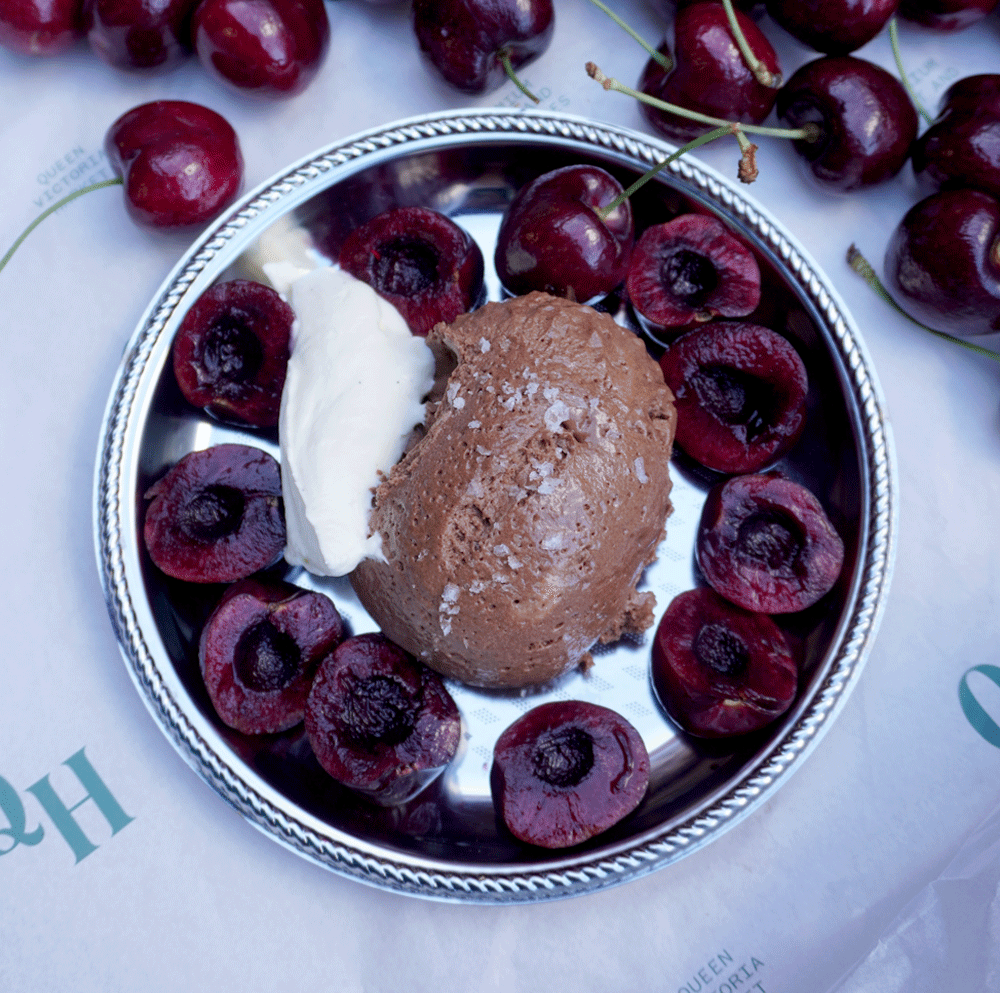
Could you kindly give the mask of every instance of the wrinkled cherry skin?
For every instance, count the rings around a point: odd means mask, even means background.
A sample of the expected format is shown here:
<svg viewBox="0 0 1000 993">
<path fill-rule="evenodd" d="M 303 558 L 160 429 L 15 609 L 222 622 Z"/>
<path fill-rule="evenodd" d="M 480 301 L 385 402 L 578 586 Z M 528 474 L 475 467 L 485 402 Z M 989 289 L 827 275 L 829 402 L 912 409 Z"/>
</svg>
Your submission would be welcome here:
<svg viewBox="0 0 1000 993">
<path fill-rule="evenodd" d="M 538 290 L 587 304 L 608 294 L 624 281 L 634 241 L 634 228 L 630 202 L 627 198 L 605 218 L 598 217 L 597 210 L 611 203 L 622 191 L 621 185 L 605 170 L 592 165 L 571 165 L 543 174 L 519 189 L 504 213 L 498 234 L 494 257 L 496 270 L 505 288 L 515 295 Z"/>
<path fill-rule="evenodd" d="M 203 0 L 194 11 L 192 29 L 193 43 L 201 62 L 214 77 L 242 92 L 269 98 L 288 98 L 301 93 L 316 76 L 329 48 L 330 26 L 323 0 Z"/>
<path fill-rule="evenodd" d="M 692 735 L 714 738 L 750 733 L 768 725 L 788 709 L 797 693 L 798 669 L 794 654 L 782 631 L 768 615 L 744 610 L 728 602 L 710 589 L 700 588 L 680 594 L 669 604 L 657 628 L 652 648 L 651 675 L 657 698 L 671 718 Z M 723 644 L 722 652 L 704 651 L 705 640 Z"/>
<path fill-rule="evenodd" d="M 901 0 L 899 12 L 905 18 L 935 29 L 945 31 L 955 31 L 962 30 L 985 18 L 997 5 L 997 0 Z"/>
<path fill-rule="evenodd" d="M 107 63 L 118 68 L 144 70 L 175 65 L 190 55 L 190 15 L 198 0 L 85 0 L 84 15 L 88 41 L 94 52 Z"/>
<path fill-rule="evenodd" d="M 638 806 L 647 791 L 650 763 L 645 745 L 635 728 L 618 713 L 595 704 L 570 700 L 540 704 L 514 722 L 499 737 L 494 748 L 491 784 L 495 806 L 512 834 L 525 843 L 552 849 L 574 846 L 609 829 Z"/>
<path fill-rule="evenodd" d="M 658 99 L 712 116 L 744 123 L 759 124 L 767 117 L 775 101 L 778 89 L 762 85 L 749 70 L 733 38 L 722 3 L 702 2 L 680 8 L 675 19 L 674 67 L 667 72 L 655 59 L 649 58 L 636 88 Z M 653 127 L 671 140 L 686 142 L 712 129 L 711 125 L 703 124 L 642 104 L 642 110 Z M 737 11 L 737 19 L 751 48 L 772 74 L 780 76 L 780 67 L 776 53 L 760 29 L 747 15 Z M 658 50 L 670 57 L 669 46 L 665 43 Z"/>
<path fill-rule="evenodd" d="M 0 6 L 0 45 L 16 53 L 33 56 L 47 56 L 56 54 L 69 48 L 84 32 L 82 0 L 5 0 Z"/>
<path fill-rule="evenodd" d="M 865 44 L 878 34 L 898 8 L 900 0 L 767 0 L 767 11 L 773 20 L 797 39 L 817 51 L 827 54 L 848 54 Z"/>
<path fill-rule="evenodd" d="M 981 74 L 964 78 L 952 85 L 942 96 L 936 121 L 915 141 L 912 152 L 912 163 L 915 175 L 926 190 L 970 186 L 1000 198 L 1000 74 Z"/>
<path fill-rule="evenodd" d="M 917 132 L 918 119 L 910 98 L 898 80 L 884 69 L 866 60 L 846 55 L 822 57 L 801 67 L 779 91 L 776 107 L 778 117 L 786 127 L 798 128 L 808 124 L 818 125 L 821 133 L 816 141 L 798 140 L 793 142 L 796 151 L 806 160 L 812 173 L 825 188 L 844 192 L 874 185 L 895 176 L 905 164 Z"/>
<path fill-rule="evenodd" d="M 423 55 L 448 84 L 466 93 L 479 94 L 490 92 L 507 82 L 508 78 L 500 59 L 500 51 L 506 51 L 515 71 L 537 58 L 547 49 L 554 31 L 554 10 L 551 0 L 413 0 L 413 26 Z"/>
<path fill-rule="evenodd" d="M 884 270 L 887 285 L 898 303 L 916 319 L 935 329 L 964 337 L 1000 332 L 1000 201 L 978 190 L 952 189 L 933 194 L 913 206 L 905 215 L 891 236 L 885 253 Z"/>
<path fill-rule="evenodd" d="M 725 599 L 747 610 L 769 614 L 795 613 L 815 604 L 832 589 L 841 572 L 844 558 L 844 545 L 817 498 L 806 487 L 773 473 L 737 476 L 712 488 L 706 499 L 696 538 L 696 560 L 708 584 Z"/>
<path fill-rule="evenodd" d="M 242 186 L 244 169 L 243 159 L 235 131 L 222 116 L 206 107 L 185 101 L 164 100 L 141 105 L 126 112 L 111 125 L 105 139 L 105 151 L 115 172 L 124 179 L 126 207 L 133 220 L 144 225 L 165 228 L 185 227 L 205 223 L 234 201 Z"/>
</svg>

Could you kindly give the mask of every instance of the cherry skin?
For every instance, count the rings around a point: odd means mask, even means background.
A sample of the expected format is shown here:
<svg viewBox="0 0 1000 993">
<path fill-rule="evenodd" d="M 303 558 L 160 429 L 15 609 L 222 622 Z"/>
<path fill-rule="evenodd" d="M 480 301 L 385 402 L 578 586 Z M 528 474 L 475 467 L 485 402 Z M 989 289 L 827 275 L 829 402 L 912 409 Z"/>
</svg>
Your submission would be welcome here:
<svg viewBox="0 0 1000 993">
<path fill-rule="evenodd" d="M 82 0 L 7 0 L 0 7 L 0 45 L 19 54 L 38 56 L 54 55 L 69 48 L 77 38 L 82 36 L 84 28 Z"/>
<path fill-rule="evenodd" d="M 105 138 L 105 150 L 116 173 L 124 179 L 127 211 L 136 223 L 161 228 L 176 228 L 205 223 L 236 198 L 243 183 L 243 160 L 236 134 L 225 119 L 210 109 L 190 102 L 166 100 L 143 104 L 125 113 L 112 124 Z"/>
<path fill-rule="evenodd" d="M 302 92 L 316 76 L 329 47 L 330 26 L 323 0 L 255 0 L 254 4 L 242 0 L 202 0 L 194 14 L 192 28 L 195 49 L 201 62 L 216 79 L 243 92 L 270 98 L 288 98 Z"/>
<path fill-rule="evenodd" d="M 498 234 L 495 252 L 495 267 L 505 288 L 516 295 L 538 290 L 586 303 L 607 295 L 624 281 L 635 237 L 630 203 L 627 198 L 603 220 L 596 211 L 609 204 L 623 191 L 621 186 L 610 174 L 596 166 L 572 165 L 546 173 L 525 185 L 515 195 L 504 214 Z"/>
<path fill-rule="evenodd" d="M 88 41 L 93 51 L 108 64 L 122 69 L 141 70 L 170 67 L 185 59 L 190 53 L 189 18 L 198 0 L 85 0 L 84 13 Z"/>
<path fill-rule="evenodd" d="M 954 189 L 933 194 L 913 206 L 897 226 L 887 245 L 884 266 L 886 281 L 897 302 L 913 317 L 935 329 L 963 337 L 1000 332 L 1000 201 L 978 190 Z"/>
<path fill-rule="evenodd" d="M 895 176 L 906 162 L 918 125 L 917 114 L 904 88 L 893 75 L 869 61 L 846 55 L 822 57 L 806 64 L 796 71 L 779 92 L 776 107 L 779 119 L 788 127 L 796 128 L 811 124 L 818 126 L 821 132 L 817 141 L 797 140 L 793 142 L 796 151 L 806 160 L 813 175 L 825 187 L 833 190 L 848 191 L 871 186 Z"/>
<path fill-rule="evenodd" d="M 981 74 L 960 79 L 943 94 L 937 119 L 915 142 L 912 152 L 913 169 L 922 186 L 929 190 L 951 187 L 970 186 L 1000 198 L 1000 74 Z"/>
<path fill-rule="evenodd" d="M 986 17 L 997 5 L 997 0 L 902 0 L 900 7 L 900 14 L 907 19 L 938 30 L 949 31 L 963 30 Z"/>
<path fill-rule="evenodd" d="M 466 93 L 482 94 L 496 89 L 509 79 L 500 58 L 505 53 L 516 70 L 534 60 L 547 49 L 554 31 L 553 0 L 415 0 L 413 6 L 413 27 L 423 55 L 448 84 Z"/>
<path fill-rule="evenodd" d="M 674 66 L 669 72 L 651 57 L 639 80 L 638 89 L 658 99 L 712 116 L 746 123 L 761 124 L 774 104 L 778 89 L 761 84 L 750 71 L 732 35 L 722 3 L 702 2 L 679 9 L 674 24 Z M 711 127 L 643 104 L 641 109 L 653 127 L 671 140 L 686 142 L 708 131 Z M 780 75 L 779 63 L 773 47 L 755 23 L 743 13 L 737 11 L 737 19 L 752 50 L 775 77 Z M 669 56 L 669 47 L 664 43 L 659 50 Z"/>
<path fill-rule="evenodd" d="M 772 19 L 797 39 L 817 51 L 828 54 L 848 54 L 865 44 L 878 34 L 898 8 L 900 0 L 767 0 L 767 10 Z"/>
</svg>

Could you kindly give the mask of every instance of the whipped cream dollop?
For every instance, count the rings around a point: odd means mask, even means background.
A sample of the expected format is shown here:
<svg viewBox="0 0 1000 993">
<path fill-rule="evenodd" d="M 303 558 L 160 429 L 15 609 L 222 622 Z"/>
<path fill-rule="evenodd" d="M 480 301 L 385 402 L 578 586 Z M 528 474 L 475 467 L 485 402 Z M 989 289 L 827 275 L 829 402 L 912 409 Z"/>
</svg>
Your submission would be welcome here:
<svg viewBox="0 0 1000 993">
<path fill-rule="evenodd" d="M 364 558 L 382 559 L 380 536 L 368 532 L 373 489 L 402 454 L 414 427 L 425 422 L 425 399 L 434 381 L 434 357 L 423 338 L 412 335 L 401 314 L 365 283 L 332 266 L 309 269 L 293 263 L 268 263 L 263 267 L 273 285 L 286 296 L 296 314 L 291 353 L 282 398 L 279 423 L 282 485 L 287 529 L 286 560 L 317 575 L 345 576 Z"/>
</svg>

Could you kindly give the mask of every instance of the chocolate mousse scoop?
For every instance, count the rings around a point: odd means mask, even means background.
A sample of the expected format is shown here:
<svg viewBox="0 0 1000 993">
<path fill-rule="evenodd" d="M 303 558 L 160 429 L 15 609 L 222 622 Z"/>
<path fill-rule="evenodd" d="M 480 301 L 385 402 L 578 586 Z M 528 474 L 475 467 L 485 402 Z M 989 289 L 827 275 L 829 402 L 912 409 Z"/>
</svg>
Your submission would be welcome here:
<svg viewBox="0 0 1000 993">
<path fill-rule="evenodd" d="M 664 535 L 671 485 L 667 470 L 677 421 L 671 393 L 640 339 L 604 314 L 567 300 L 536 292 L 482 308 L 434 328 L 426 340 L 439 356 L 439 371 L 454 366 L 429 404 L 425 432 L 375 490 L 370 528 L 381 536 L 382 559 L 366 558 L 350 576 L 360 600 L 388 637 L 444 675 L 480 687 L 519 687 L 544 682 L 590 661 L 591 646 L 641 632 L 652 624 L 655 597 L 636 588 Z"/>
</svg>

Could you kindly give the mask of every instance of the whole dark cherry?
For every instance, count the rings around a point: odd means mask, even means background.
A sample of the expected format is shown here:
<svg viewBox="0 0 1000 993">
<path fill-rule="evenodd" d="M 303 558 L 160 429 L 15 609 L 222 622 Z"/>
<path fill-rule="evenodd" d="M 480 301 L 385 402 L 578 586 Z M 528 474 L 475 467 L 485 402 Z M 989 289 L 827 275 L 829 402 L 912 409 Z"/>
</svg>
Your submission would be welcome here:
<svg viewBox="0 0 1000 993">
<path fill-rule="evenodd" d="M 936 120 L 915 142 L 912 151 L 913 170 L 922 186 L 929 190 L 967 186 L 981 190 L 1000 198 L 1000 74 L 980 74 L 963 78 L 951 86 L 943 95 Z"/>
<path fill-rule="evenodd" d="M 982 20 L 996 8 L 998 0 L 902 0 L 899 11 L 902 16 L 925 26 L 944 31 L 953 31 L 962 30 Z"/>
<path fill-rule="evenodd" d="M 105 139 L 105 150 L 114 171 L 124 179 L 126 206 L 131 217 L 138 223 L 163 228 L 184 227 L 207 222 L 236 198 L 242 185 L 244 164 L 236 133 L 223 117 L 209 108 L 185 101 L 163 100 L 141 105 L 126 112 L 111 125 Z"/>
<path fill-rule="evenodd" d="M 918 126 L 917 114 L 906 91 L 896 77 L 874 63 L 849 55 L 822 57 L 806 64 L 796 71 L 779 91 L 776 107 L 778 118 L 789 128 L 817 125 L 821 133 L 816 140 L 795 140 L 793 144 L 797 153 L 805 160 L 812 174 L 826 189 L 848 191 L 871 186 L 895 176 L 907 160 Z"/>
<path fill-rule="evenodd" d="M 47 56 L 56 54 L 69 48 L 84 33 L 83 0 L 5 0 L 0 6 L 0 45 L 16 53 L 33 56 Z"/>
<path fill-rule="evenodd" d="M 448 84 L 466 93 L 483 94 L 496 89 L 509 79 L 500 57 L 505 54 L 515 71 L 533 61 L 547 49 L 554 31 L 554 10 L 551 0 L 413 0 L 413 27 L 423 55 Z"/>
<path fill-rule="evenodd" d="M 193 42 L 199 58 L 211 75 L 240 91 L 268 98 L 288 98 L 301 93 L 316 76 L 329 47 L 330 24 L 323 0 L 232 0 L 201 0 L 194 13 L 192 27 Z"/>
<path fill-rule="evenodd" d="M 87 39 L 93 51 L 107 63 L 120 69 L 141 70 L 170 67 L 185 59 L 191 53 L 190 16 L 198 0 L 85 0 L 84 13 Z"/>
<path fill-rule="evenodd" d="M 899 7 L 900 0 L 767 0 L 767 11 L 773 20 L 798 40 L 817 51 L 828 54 L 848 54 L 870 41 L 880 32 Z"/>
<path fill-rule="evenodd" d="M 722 3 L 700 2 L 679 9 L 674 24 L 673 68 L 667 71 L 654 59 L 649 59 L 639 80 L 638 89 L 658 99 L 715 117 L 759 125 L 772 110 L 778 90 L 759 82 L 748 67 L 734 39 Z M 703 124 L 642 104 L 643 112 L 653 127 L 671 140 L 685 142 L 711 129 L 711 125 Z M 759 27 L 746 15 L 738 11 L 737 19 L 752 50 L 775 77 L 780 77 L 780 66 L 774 49 Z M 671 57 L 666 41 L 658 50 Z"/>
<path fill-rule="evenodd" d="M 430 208 L 413 206 L 396 208 L 382 213 L 351 232 L 340 249 L 338 261 L 343 269 L 367 283 L 399 310 L 414 334 L 424 336 L 439 322 L 450 322 L 476 305 L 483 294 L 485 265 L 481 250 L 470 234 L 446 215 Z"/>
<path fill-rule="evenodd" d="M 933 194 L 914 205 L 904 216 L 890 237 L 885 253 L 884 270 L 886 282 L 895 299 L 913 317 L 932 328 L 962 337 L 1000 332 L 1000 201 L 986 193 L 971 189 L 949 189 Z"/>
<path fill-rule="evenodd" d="M 605 217 L 598 214 L 598 210 L 609 205 L 624 191 L 620 183 L 606 171 L 594 165 L 570 165 L 541 175 L 519 189 L 505 211 L 499 229 L 494 256 L 496 270 L 504 287 L 514 295 L 539 290 L 585 303 L 604 297 L 624 281 L 634 241 L 634 228 L 630 202 L 627 198 Z"/>
</svg>

